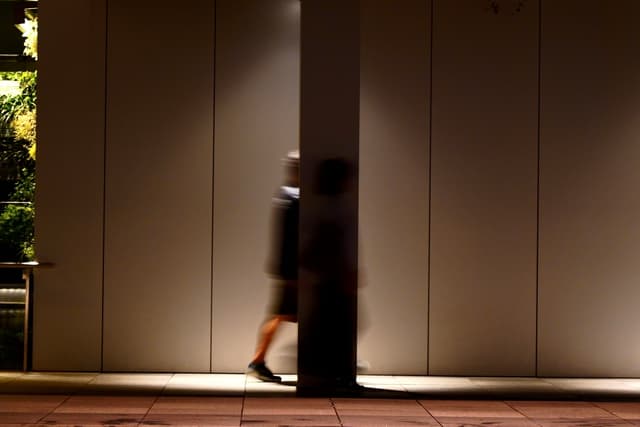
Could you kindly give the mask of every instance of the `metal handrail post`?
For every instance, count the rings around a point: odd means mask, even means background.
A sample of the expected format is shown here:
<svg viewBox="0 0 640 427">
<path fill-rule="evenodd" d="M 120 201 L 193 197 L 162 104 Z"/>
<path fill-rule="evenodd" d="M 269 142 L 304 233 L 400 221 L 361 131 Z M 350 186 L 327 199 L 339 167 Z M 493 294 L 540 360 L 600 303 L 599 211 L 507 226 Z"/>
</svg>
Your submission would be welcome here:
<svg viewBox="0 0 640 427">
<path fill-rule="evenodd" d="M 30 285 L 31 280 L 32 268 L 24 268 L 22 271 L 22 277 L 25 283 L 25 302 L 24 325 L 24 335 L 23 364 L 23 370 L 25 373 L 28 369 L 29 336 L 29 329 L 30 299 Z"/>
<path fill-rule="evenodd" d="M 23 360 L 23 371 L 27 371 L 29 367 L 30 336 L 29 332 L 30 324 L 31 286 L 31 279 L 35 268 L 52 267 L 53 263 L 34 262 L 0 262 L 0 269 L 22 269 L 22 278 L 25 284 L 25 303 L 24 326 L 24 337 Z"/>
</svg>

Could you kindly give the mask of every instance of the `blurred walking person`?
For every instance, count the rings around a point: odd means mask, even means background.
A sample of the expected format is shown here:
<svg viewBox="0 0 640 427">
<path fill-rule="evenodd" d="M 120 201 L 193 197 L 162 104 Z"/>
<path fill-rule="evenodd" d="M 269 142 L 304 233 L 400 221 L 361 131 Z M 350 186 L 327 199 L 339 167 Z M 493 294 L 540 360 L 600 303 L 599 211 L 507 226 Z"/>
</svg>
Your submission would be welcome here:
<svg viewBox="0 0 640 427">
<path fill-rule="evenodd" d="M 281 377 L 274 374 L 267 366 L 265 361 L 267 353 L 280 324 L 284 322 L 297 322 L 298 276 L 298 238 L 299 204 L 300 191 L 299 186 L 299 154 L 297 150 L 288 153 L 284 161 L 284 182 L 273 199 L 271 247 L 267 268 L 267 273 L 271 276 L 273 283 L 272 295 L 267 317 L 260 328 L 257 346 L 253 358 L 248 366 L 248 374 L 263 381 L 272 382 L 281 382 Z"/>
</svg>

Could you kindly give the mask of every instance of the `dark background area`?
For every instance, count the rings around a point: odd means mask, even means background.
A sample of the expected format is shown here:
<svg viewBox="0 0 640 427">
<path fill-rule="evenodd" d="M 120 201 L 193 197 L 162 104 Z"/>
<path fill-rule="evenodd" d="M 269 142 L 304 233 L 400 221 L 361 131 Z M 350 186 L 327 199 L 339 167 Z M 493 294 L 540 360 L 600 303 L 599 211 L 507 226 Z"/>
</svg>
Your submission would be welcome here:
<svg viewBox="0 0 640 427">
<path fill-rule="evenodd" d="M 31 58 L 22 55 L 24 47 L 21 32 L 14 26 L 24 21 L 25 14 L 24 10 L 28 8 L 36 8 L 38 3 L 35 1 L 26 1 L 0 0 L 0 71 L 23 71 L 35 69 L 35 61 Z"/>
</svg>

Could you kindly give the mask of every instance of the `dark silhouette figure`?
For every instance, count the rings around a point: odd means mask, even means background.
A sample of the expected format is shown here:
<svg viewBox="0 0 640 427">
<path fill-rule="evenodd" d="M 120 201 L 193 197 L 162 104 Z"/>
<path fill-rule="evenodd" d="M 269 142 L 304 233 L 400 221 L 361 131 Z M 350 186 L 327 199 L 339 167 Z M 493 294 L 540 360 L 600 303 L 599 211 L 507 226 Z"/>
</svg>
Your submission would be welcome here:
<svg viewBox="0 0 640 427">
<path fill-rule="evenodd" d="M 355 358 L 357 298 L 357 233 L 354 220 L 355 210 L 351 209 L 344 195 L 348 192 L 353 174 L 351 165 L 345 159 L 333 158 L 321 161 L 316 172 L 314 187 L 314 192 L 320 202 L 314 216 L 315 220 L 307 240 L 302 247 L 300 264 L 308 278 L 312 299 L 307 307 L 310 312 L 305 314 L 305 335 L 299 335 L 300 346 L 310 350 L 311 357 L 299 358 L 298 371 L 310 382 L 301 386 L 319 389 L 355 388 L 356 362 Z"/>
<path fill-rule="evenodd" d="M 285 321 L 292 322 L 297 321 L 298 275 L 298 233 L 299 211 L 299 151 L 289 152 L 285 161 L 285 182 L 279 189 L 273 200 L 271 248 L 269 259 L 267 263 L 267 272 L 273 279 L 273 291 L 268 315 L 260 330 L 256 351 L 252 360 L 248 367 L 248 374 L 265 381 L 274 382 L 281 382 L 281 377 L 274 375 L 266 365 L 265 358 L 271 343 L 280 324 Z"/>
</svg>

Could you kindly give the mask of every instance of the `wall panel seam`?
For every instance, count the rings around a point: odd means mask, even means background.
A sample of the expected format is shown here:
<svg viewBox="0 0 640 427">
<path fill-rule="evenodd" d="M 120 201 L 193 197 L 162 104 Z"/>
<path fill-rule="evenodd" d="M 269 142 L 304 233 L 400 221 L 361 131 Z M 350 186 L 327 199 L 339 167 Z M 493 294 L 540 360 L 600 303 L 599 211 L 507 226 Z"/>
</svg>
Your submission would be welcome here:
<svg viewBox="0 0 640 427">
<path fill-rule="evenodd" d="M 213 0 L 213 55 L 213 97 L 212 102 L 213 106 L 212 137 L 212 159 L 211 182 L 211 242 L 210 240 L 211 250 L 210 279 L 210 322 L 209 320 L 210 335 L 209 372 L 213 374 L 213 312 L 214 306 L 213 302 L 214 290 L 214 252 L 213 248 L 214 242 L 214 236 L 215 196 L 215 140 L 216 118 L 216 79 L 217 27 L 217 0 Z"/>
<path fill-rule="evenodd" d="M 427 341 L 427 354 L 426 352 L 427 364 L 426 375 L 430 375 L 430 331 L 431 309 L 431 250 L 431 235 L 432 181 L 432 156 L 433 100 L 433 58 L 434 20 L 435 0 L 430 0 L 428 7 L 430 10 L 430 16 L 427 22 L 430 21 L 429 38 L 429 74 L 428 95 L 429 103 L 428 120 L 429 124 L 428 135 L 428 169 L 427 173 L 428 185 L 428 216 L 427 221 L 428 225 L 427 236 Z"/>
<path fill-rule="evenodd" d="M 105 15 L 104 19 L 105 29 L 104 52 L 104 99 L 103 142 L 103 169 L 102 173 L 103 183 L 102 227 L 102 269 L 101 276 L 102 280 L 101 289 L 101 323 L 100 327 L 101 331 L 100 348 L 100 371 L 104 373 L 104 340 L 105 318 L 105 265 L 106 243 L 106 228 L 107 184 L 107 134 L 108 130 L 107 126 L 108 120 L 108 57 L 109 35 L 109 0 L 104 0 L 104 7 Z"/>
<path fill-rule="evenodd" d="M 537 378 L 539 374 L 539 293 L 540 255 L 540 172 L 541 138 L 541 64 L 542 58 L 541 54 L 542 50 L 542 6 L 543 0 L 539 0 L 538 7 L 538 57 L 537 63 L 538 67 L 537 74 L 538 81 L 537 94 L 537 102 L 538 106 L 537 117 L 537 165 L 536 223 L 536 299 L 535 337 L 534 374 Z"/>
</svg>

